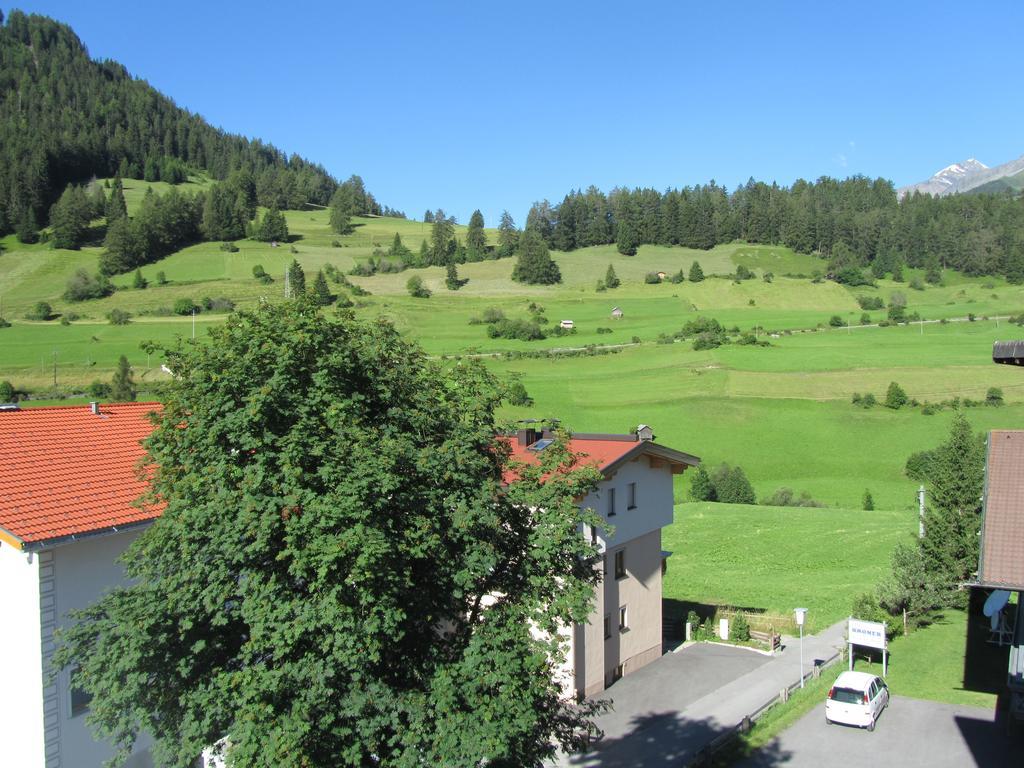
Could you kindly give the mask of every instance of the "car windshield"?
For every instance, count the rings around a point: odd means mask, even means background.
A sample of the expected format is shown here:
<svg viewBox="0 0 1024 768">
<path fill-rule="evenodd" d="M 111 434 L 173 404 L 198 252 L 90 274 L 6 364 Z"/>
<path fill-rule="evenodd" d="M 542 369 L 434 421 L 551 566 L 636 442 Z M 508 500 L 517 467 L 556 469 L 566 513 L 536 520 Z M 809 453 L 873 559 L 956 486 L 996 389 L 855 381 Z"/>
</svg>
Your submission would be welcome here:
<svg viewBox="0 0 1024 768">
<path fill-rule="evenodd" d="M 851 704 L 858 704 L 863 702 L 864 692 L 846 688 L 837 687 L 832 689 L 831 699 L 837 702 Z"/>
</svg>

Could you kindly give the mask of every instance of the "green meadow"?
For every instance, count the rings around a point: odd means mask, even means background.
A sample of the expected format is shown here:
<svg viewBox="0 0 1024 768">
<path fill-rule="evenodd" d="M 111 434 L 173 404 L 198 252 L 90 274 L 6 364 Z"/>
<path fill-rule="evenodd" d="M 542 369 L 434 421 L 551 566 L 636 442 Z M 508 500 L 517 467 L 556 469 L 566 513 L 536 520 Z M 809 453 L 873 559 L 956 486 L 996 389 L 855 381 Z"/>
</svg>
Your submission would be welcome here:
<svg viewBox="0 0 1024 768">
<path fill-rule="evenodd" d="M 916 400 L 983 399 L 989 387 L 1002 388 L 1007 406 L 964 410 L 978 430 L 1024 423 L 1024 379 L 1017 371 L 990 363 L 991 341 L 1018 335 L 1004 318 L 1024 312 L 1024 289 L 996 278 L 967 278 L 948 271 L 941 285 L 918 290 L 888 280 L 855 289 L 809 278 L 825 266 L 820 259 L 784 248 L 736 242 L 705 251 L 646 245 L 633 257 L 621 256 L 611 245 L 553 254 L 564 276 L 559 286 L 524 286 L 511 281 L 512 258 L 459 265 L 459 275 L 469 281 L 459 292 L 447 291 L 440 267 L 349 278 L 371 293 L 355 299 L 357 316 L 387 319 L 438 359 L 479 354 L 501 378 L 521 377 L 534 401 L 532 408 L 505 408 L 506 418 L 558 418 L 576 430 L 625 432 L 644 422 L 653 425 L 662 442 L 702 456 L 711 465 L 725 461 L 743 466 L 761 498 L 786 485 L 834 508 L 857 509 L 867 488 L 880 508 L 908 511 L 913 505 L 915 485 L 902 474 L 907 455 L 942 441 L 952 411 L 926 416 L 917 408 L 864 410 L 850 404 L 852 393 L 872 393 L 881 400 L 890 381 L 897 381 Z M 72 304 L 61 298 L 66 282 L 77 269 L 95 270 L 100 246 L 67 251 L 4 239 L 0 262 L 0 311 L 13 325 L 0 330 L 0 377 L 40 396 L 77 393 L 92 380 L 109 380 L 118 356 L 127 355 L 143 387 L 165 378 L 158 359 L 140 350 L 144 341 L 204 340 L 207 328 L 224 321 L 224 314 L 202 312 L 194 319 L 170 314 L 176 299 L 228 298 L 240 308 L 283 297 L 285 268 L 296 258 L 310 278 L 329 263 L 344 272 L 390 245 L 396 232 L 413 251 L 430 235 L 430 224 L 383 217 L 357 217 L 352 233 L 340 237 L 329 229 L 327 210 L 286 211 L 292 241 L 277 246 L 240 239 L 235 254 L 220 249 L 220 243 L 200 243 L 141 269 L 150 286 L 133 290 L 131 274 L 114 278 L 118 290 L 109 298 Z M 576 332 L 533 342 L 488 338 L 487 326 L 470 322 L 492 307 L 512 318 L 530 318 L 529 305 L 540 305 L 549 327 L 572 319 Z M 727 327 L 753 332 L 770 346 L 729 346 L 695 352 L 689 342 L 659 343 L 698 316 L 714 317 Z M 904 295 L 909 310 L 932 322 L 881 328 L 885 310 L 871 311 L 864 326 L 857 295 L 878 295 L 887 303 L 895 291 Z M 649 272 L 686 272 L 698 260 L 708 278 L 701 282 L 646 284 Z M 508 358 L 508 354 L 607 346 L 615 354 Z M 150 186 L 159 195 L 168 186 L 128 180 L 125 192 L 130 211 L 135 210 Z M 433 294 L 428 300 L 409 297 L 404 284 L 412 274 L 419 274 Z M 38 301 L 50 302 L 57 317 L 44 323 L 23 318 Z M 594 286 L 611 263 L 623 284 L 617 289 L 598 293 Z M 133 314 L 130 325 L 110 326 L 105 316 L 115 307 Z M 729 276 L 741 265 L 755 272 L 756 279 L 735 283 Z M 264 286 L 251 276 L 258 263 L 276 280 Z M 199 174 L 180 188 L 197 191 L 211 182 Z M 836 314 L 848 325 L 834 329 L 828 322 Z M 678 483 L 677 498 L 685 499 L 686 478 Z M 67 325 L 57 318 L 72 313 L 77 317 Z M 621 320 L 610 317 L 615 306 L 624 311 Z"/>
<path fill-rule="evenodd" d="M 909 539 L 916 529 L 913 518 L 895 511 L 866 512 L 846 509 L 790 508 L 701 503 L 679 504 L 675 510 L 675 524 L 663 533 L 662 548 L 672 552 L 663 586 L 665 598 L 690 603 L 730 606 L 751 612 L 790 617 L 795 606 L 807 606 L 809 631 L 814 632 L 848 616 L 853 599 L 879 581 L 889 566 L 889 553 L 898 540 Z"/>
</svg>

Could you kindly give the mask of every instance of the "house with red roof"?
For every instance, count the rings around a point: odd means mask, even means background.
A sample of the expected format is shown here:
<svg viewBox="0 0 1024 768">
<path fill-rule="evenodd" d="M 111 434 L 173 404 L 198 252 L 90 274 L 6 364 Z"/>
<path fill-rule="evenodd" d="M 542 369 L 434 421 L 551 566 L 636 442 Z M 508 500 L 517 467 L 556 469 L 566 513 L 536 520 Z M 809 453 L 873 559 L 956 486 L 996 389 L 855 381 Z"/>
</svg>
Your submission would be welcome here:
<svg viewBox="0 0 1024 768">
<path fill-rule="evenodd" d="M 562 683 L 564 687 L 579 696 L 592 696 L 662 655 L 662 580 L 670 553 L 662 550 L 661 530 L 673 522 L 673 477 L 700 462 L 698 457 L 657 444 L 651 429 L 643 424 L 630 434 L 573 434 L 569 448 L 585 462 L 599 469 L 603 477 L 596 490 L 581 501 L 581 506 L 595 510 L 608 525 L 580 532 L 596 543 L 602 555 L 603 582 L 596 589 L 594 603 L 588 622 L 574 627 L 567 632 L 570 649 Z M 548 430 L 522 429 L 513 438 L 511 457 L 516 461 L 529 461 L 550 445 L 553 436 Z"/>
<path fill-rule="evenodd" d="M 96 741 L 84 721 L 89 702 L 65 671 L 49 681 L 54 631 L 65 622 L 68 612 L 89 606 L 109 589 L 125 582 L 117 558 L 160 511 L 134 505 L 147 486 L 140 465 L 145 453 L 141 442 L 154 428 L 149 416 L 159 404 L 127 403 L 102 405 L 0 411 L 0 577 L 4 598 L 4 619 L 0 633 L 4 685 L 0 697 L 0 732 L 3 738 L 3 764 L 27 768 L 94 768 L 113 755 L 110 746 Z M 144 743 L 126 764 L 133 768 L 153 765 Z"/>
<path fill-rule="evenodd" d="M 4 585 L 5 621 L 0 636 L 5 685 L 0 696 L 0 722 L 4 746 L 4 764 L 29 768 L 93 768 L 112 756 L 111 747 L 94 739 L 84 720 L 90 702 L 66 670 L 50 679 L 55 630 L 68 621 L 68 613 L 91 605 L 107 591 L 126 582 L 118 558 L 162 510 L 139 502 L 147 488 L 144 440 L 153 430 L 152 414 L 161 408 L 156 402 L 22 409 L 0 411 L 0 583 Z M 598 512 L 606 525 L 582 531 L 602 552 L 603 579 L 597 590 L 589 622 L 565 630 L 570 651 L 562 680 L 567 692 L 590 696 L 660 656 L 662 647 L 662 577 L 668 555 L 661 547 L 661 530 L 673 521 L 673 476 L 700 462 L 697 457 L 656 444 L 649 427 L 641 426 L 632 434 L 574 434 L 569 448 L 603 474 L 599 487 L 579 503 Z M 553 440 L 550 430 L 522 429 L 510 441 L 513 460 L 534 462 Z M 145 741 L 127 762 L 129 768 L 153 765 Z"/>
</svg>

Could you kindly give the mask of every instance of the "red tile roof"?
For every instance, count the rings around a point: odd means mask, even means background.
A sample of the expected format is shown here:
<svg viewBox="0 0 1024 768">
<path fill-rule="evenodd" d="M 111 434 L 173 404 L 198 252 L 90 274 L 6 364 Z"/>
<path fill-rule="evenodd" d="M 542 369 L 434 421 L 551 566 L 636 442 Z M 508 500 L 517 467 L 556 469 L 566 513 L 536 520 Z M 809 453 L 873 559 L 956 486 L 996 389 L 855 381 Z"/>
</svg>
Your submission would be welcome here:
<svg viewBox="0 0 1024 768">
<path fill-rule="evenodd" d="M 142 510 L 132 505 L 144 492 L 147 484 L 138 476 L 137 463 L 145 455 L 141 442 L 154 428 L 147 415 L 160 409 L 160 403 L 102 404 L 100 416 L 92 413 L 89 406 L 49 407 L 0 412 L 0 538 L 16 547 L 96 532 L 146 521 L 159 516 L 160 508 Z"/>
<path fill-rule="evenodd" d="M 628 439 L 624 435 L 622 439 L 608 439 L 581 437 L 573 437 L 569 443 L 569 449 L 580 457 L 580 463 L 592 466 L 604 472 L 611 471 L 622 461 L 648 452 L 672 464 L 697 465 L 699 458 L 657 445 L 653 442 Z M 538 462 L 538 453 L 520 444 L 515 435 L 507 439 L 511 446 L 510 460 L 519 462 L 532 463 Z M 512 482 L 515 478 L 515 473 L 510 470 L 505 470 L 504 482 Z"/>
<path fill-rule="evenodd" d="M 981 553 L 978 578 L 980 584 L 1014 590 L 1024 589 L 1024 431 L 1012 430 L 997 430 L 990 433 L 986 469 L 986 485 L 981 536 Z"/>
</svg>

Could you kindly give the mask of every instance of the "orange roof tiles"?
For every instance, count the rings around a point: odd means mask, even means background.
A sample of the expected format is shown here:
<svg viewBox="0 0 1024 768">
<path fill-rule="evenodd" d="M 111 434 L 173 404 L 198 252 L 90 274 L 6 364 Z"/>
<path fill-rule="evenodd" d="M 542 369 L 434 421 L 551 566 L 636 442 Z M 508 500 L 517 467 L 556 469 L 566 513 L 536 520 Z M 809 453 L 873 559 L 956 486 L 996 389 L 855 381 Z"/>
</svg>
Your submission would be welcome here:
<svg viewBox="0 0 1024 768">
<path fill-rule="evenodd" d="M 99 415 L 93 415 L 89 406 L 52 407 L 0 412 L 0 533 L 7 542 L 19 546 L 90 533 L 151 520 L 160 514 L 160 508 L 140 509 L 132 505 L 146 489 L 146 482 L 138 477 L 137 466 L 145 451 L 140 442 L 154 430 L 147 414 L 160 409 L 160 403 L 102 404 Z"/>
<path fill-rule="evenodd" d="M 978 581 L 983 585 L 1018 590 L 1024 589 L 1024 430 L 997 430 L 990 433 L 986 469 L 986 486 L 982 527 L 981 554 Z"/>
</svg>

